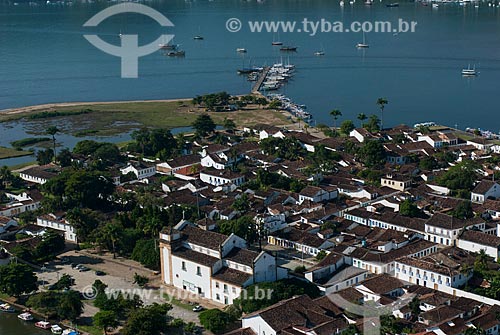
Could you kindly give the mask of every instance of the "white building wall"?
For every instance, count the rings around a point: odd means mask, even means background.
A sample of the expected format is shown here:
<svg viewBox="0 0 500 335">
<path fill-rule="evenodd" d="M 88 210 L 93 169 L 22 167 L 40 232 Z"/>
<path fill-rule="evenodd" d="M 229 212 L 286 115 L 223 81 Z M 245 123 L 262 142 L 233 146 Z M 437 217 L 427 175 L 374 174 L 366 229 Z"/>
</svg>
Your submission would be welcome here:
<svg viewBox="0 0 500 335">
<path fill-rule="evenodd" d="M 276 335 L 276 331 L 269 326 L 259 315 L 256 315 L 256 316 L 245 318 L 245 316 L 242 320 L 242 328 L 250 328 L 254 331 L 256 335 Z"/>
<path fill-rule="evenodd" d="M 212 299 L 210 286 L 211 280 L 211 268 L 188 260 L 183 259 L 173 255 L 172 257 L 173 281 L 173 285 L 177 287 L 192 292 L 190 293 L 198 294 L 205 298 Z M 183 261 L 185 266 L 185 271 L 183 268 Z M 197 273 L 199 268 L 199 274 Z"/>
<path fill-rule="evenodd" d="M 41 218 L 37 218 L 37 226 L 52 228 L 53 229 L 64 232 L 65 238 L 66 241 L 77 242 L 77 238 L 76 231 L 73 226 L 63 223 L 55 221 L 45 219 Z"/>
<path fill-rule="evenodd" d="M 462 239 L 458 239 L 457 244 L 458 247 L 465 250 L 473 252 L 479 252 L 482 250 L 484 250 L 486 254 L 493 258 L 497 261 L 499 257 L 499 253 L 497 248 L 468 241 Z"/>
</svg>

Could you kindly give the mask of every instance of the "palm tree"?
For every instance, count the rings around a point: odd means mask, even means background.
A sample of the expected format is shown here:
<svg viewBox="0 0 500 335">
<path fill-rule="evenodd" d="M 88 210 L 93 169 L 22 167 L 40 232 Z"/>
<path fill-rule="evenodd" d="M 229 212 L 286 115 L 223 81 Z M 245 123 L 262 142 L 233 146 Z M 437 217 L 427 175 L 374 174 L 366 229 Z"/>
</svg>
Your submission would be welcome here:
<svg viewBox="0 0 500 335">
<path fill-rule="evenodd" d="M 367 117 L 364 113 L 360 113 L 359 115 L 358 113 L 357 119 L 361 121 L 360 127 L 364 126 L 363 125 L 363 120 L 364 122 L 367 118 Z"/>
<path fill-rule="evenodd" d="M 7 166 L 2 166 L 0 169 L 0 178 L 4 187 L 6 187 L 8 182 L 12 179 L 13 176 L 11 172 Z"/>
<path fill-rule="evenodd" d="M 304 120 L 300 117 L 297 118 L 299 129 L 301 129 L 301 121 Z"/>
<path fill-rule="evenodd" d="M 51 127 L 47 128 L 46 133 L 52 136 L 53 145 L 54 159 L 54 163 L 56 160 L 56 143 L 55 134 L 57 134 L 60 130 L 55 126 L 49 126 Z"/>
<path fill-rule="evenodd" d="M 334 120 L 334 129 L 335 135 L 337 132 L 337 128 L 336 124 L 337 120 L 342 114 L 339 109 L 335 109 L 330 112 L 330 116 L 332 116 Z"/>
<path fill-rule="evenodd" d="M 381 111 L 381 130 L 383 130 L 383 115 L 384 109 L 386 104 L 388 104 L 388 100 L 385 98 L 378 98 L 377 103 Z"/>
</svg>

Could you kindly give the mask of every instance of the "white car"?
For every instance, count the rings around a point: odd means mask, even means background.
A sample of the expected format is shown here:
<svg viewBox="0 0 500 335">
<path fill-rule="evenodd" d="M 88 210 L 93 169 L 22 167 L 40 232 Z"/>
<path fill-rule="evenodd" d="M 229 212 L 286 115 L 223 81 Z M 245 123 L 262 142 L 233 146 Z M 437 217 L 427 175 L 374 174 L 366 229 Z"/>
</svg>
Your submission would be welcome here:
<svg viewBox="0 0 500 335">
<path fill-rule="evenodd" d="M 203 306 L 197 305 L 196 306 L 192 308 L 193 312 L 200 312 L 204 310 Z"/>
</svg>

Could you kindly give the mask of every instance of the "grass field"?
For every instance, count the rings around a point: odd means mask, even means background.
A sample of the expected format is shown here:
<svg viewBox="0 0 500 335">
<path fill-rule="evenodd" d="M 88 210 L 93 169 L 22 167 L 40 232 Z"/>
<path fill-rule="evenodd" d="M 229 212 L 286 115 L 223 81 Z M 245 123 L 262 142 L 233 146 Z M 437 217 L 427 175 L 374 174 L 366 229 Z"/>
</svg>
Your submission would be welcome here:
<svg viewBox="0 0 500 335">
<path fill-rule="evenodd" d="M 0 159 L 11 158 L 25 156 L 30 155 L 33 153 L 30 151 L 21 151 L 11 148 L 1 147 L 0 145 Z"/>
<path fill-rule="evenodd" d="M 147 102 L 123 102 L 100 104 L 96 103 L 71 106 L 54 106 L 47 109 L 21 109 L 13 113 L 0 113 L 0 122 L 25 119 L 30 122 L 35 122 L 39 120 L 30 118 L 45 111 L 56 111 L 65 116 L 58 116 L 40 119 L 40 121 L 59 120 L 64 120 L 65 132 L 73 134 L 85 134 L 91 131 L 92 135 L 103 136 L 115 135 L 138 127 L 156 127 L 172 129 L 173 128 L 190 126 L 199 114 L 205 113 L 204 109 L 193 105 L 189 99 L 180 101 Z M 217 124 L 222 124 L 225 117 L 233 120 L 239 126 L 260 123 L 281 125 L 290 123 L 282 112 L 257 108 L 259 106 L 249 106 L 245 109 L 233 112 L 212 112 L 208 113 Z M 83 114 L 81 110 L 87 110 Z"/>
</svg>

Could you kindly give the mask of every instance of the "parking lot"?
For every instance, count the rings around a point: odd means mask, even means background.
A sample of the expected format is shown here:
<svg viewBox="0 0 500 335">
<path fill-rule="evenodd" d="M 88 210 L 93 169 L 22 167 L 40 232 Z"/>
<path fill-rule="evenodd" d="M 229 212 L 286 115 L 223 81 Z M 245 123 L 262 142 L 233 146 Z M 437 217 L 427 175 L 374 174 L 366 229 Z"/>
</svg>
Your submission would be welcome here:
<svg viewBox="0 0 500 335">
<path fill-rule="evenodd" d="M 57 282 L 62 275 L 68 274 L 75 280 L 75 284 L 72 289 L 79 291 L 90 297 L 92 285 L 97 278 L 107 285 L 109 290 L 116 290 L 138 294 L 146 292 L 140 297 L 146 305 L 156 302 L 161 303 L 168 302 L 160 297 L 161 293 L 160 289 L 160 275 L 148 269 L 146 269 L 136 262 L 124 259 L 114 259 L 108 255 L 93 255 L 86 252 L 70 251 L 59 256 L 59 259 L 47 264 L 41 271 L 37 271 L 37 275 L 45 289 Z M 188 309 L 173 305 L 173 309 L 168 314 L 175 318 L 181 318 L 188 322 L 194 322 L 199 324 L 198 318 L 198 314 Z M 134 273 L 146 276 L 150 279 L 148 290 L 143 291 L 134 283 Z M 82 317 L 91 317 L 99 310 L 91 304 L 91 299 L 85 302 L 85 309 Z M 82 265 L 88 268 L 88 271 L 81 271 L 76 268 L 71 267 L 77 265 Z M 101 271 L 106 274 L 101 276 L 96 275 L 96 271 Z M 61 258 L 67 258 L 68 263 L 61 262 Z"/>
</svg>

